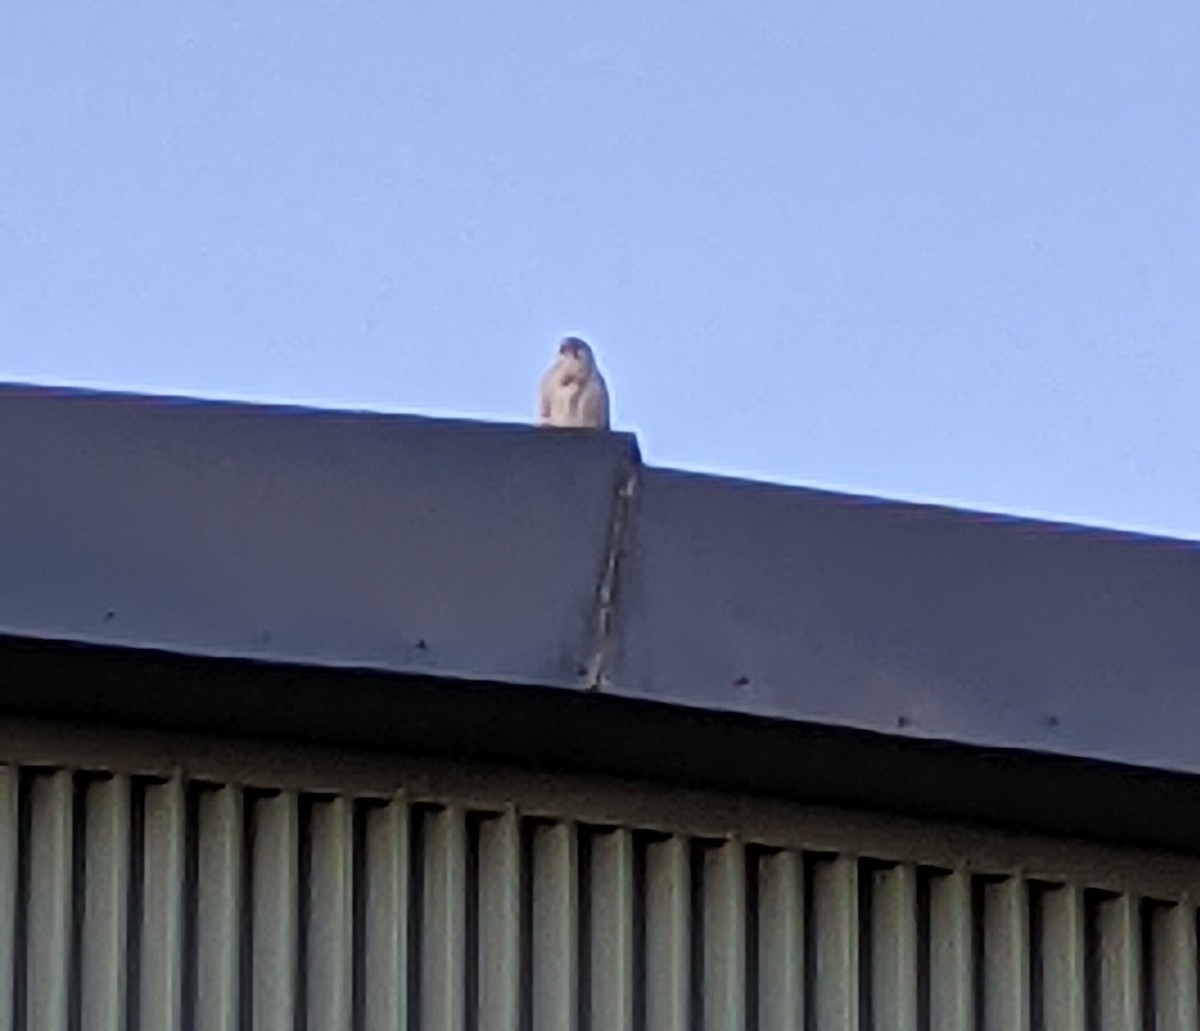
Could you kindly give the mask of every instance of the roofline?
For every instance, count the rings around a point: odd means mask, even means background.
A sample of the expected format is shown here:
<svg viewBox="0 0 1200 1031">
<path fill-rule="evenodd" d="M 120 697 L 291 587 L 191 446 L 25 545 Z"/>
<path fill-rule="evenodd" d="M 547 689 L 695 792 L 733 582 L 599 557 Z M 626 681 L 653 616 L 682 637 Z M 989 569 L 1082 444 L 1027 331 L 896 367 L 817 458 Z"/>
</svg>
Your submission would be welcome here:
<svg viewBox="0 0 1200 1031">
<path fill-rule="evenodd" d="M 1029 757 L 1034 755 L 1200 777 L 1200 753 L 1189 730 L 1200 678 L 1200 543 L 1172 538 L 644 466 L 634 436 L 508 424 L 25 385 L 0 387 L 0 478 L 21 505 L 0 506 L 0 633 L 18 638 L 324 670 L 366 670 L 428 684 L 473 683 L 587 693 L 722 716 Z"/>
<path fill-rule="evenodd" d="M 26 392 L 31 396 L 90 399 L 102 401 L 188 407 L 211 410 L 215 413 L 252 412 L 283 415 L 334 416 L 409 423 L 480 432 L 495 430 L 540 433 L 545 430 L 526 421 L 489 419 L 300 401 L 290 401 L 168 392 L 163 393 L 69 384 L 0 380 L 0 394 Z M 1024 512 L 882 493 L 866 489 L 788 480 L 764 479 L 738 475 L 711 468 L 687 465 L 657 468 L 732 486 L 743 485 L 770 490 L 797 491 L 842 502 L 898 506 L 916 512 L 941 513 L 966 518 L 984 525 L 1024 526 L 1032 529 L 1135 540 L 1200 546 L 1200 538 L 1185 537 L 1165 532 Z M 615 430 L 610 435 L 627 441 L 640 462 L 641 452 L 636 431 Z"/>
</svg>

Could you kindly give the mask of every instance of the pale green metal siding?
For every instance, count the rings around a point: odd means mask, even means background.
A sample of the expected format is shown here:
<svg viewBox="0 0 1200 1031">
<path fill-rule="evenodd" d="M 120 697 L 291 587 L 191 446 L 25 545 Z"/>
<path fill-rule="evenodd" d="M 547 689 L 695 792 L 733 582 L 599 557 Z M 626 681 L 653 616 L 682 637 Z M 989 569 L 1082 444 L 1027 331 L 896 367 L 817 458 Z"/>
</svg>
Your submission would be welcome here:
<svg viewBox="0 0 1200 1031">
<path fill-rule="evenodd" d="M 1145 1031 L 1198 1031 L 1196 919 L 1200 864 L 1195 859 L 597 778 L 538 776 L 513 770 L 179 738 L 0 725 L 0 1031 L 692 1031 Z"/>
</svg>

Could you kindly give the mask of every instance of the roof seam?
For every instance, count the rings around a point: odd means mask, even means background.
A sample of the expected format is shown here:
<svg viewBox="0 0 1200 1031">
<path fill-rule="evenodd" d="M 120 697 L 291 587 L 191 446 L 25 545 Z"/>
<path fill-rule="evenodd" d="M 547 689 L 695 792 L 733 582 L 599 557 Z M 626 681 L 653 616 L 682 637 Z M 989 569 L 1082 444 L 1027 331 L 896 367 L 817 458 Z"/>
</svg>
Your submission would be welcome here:
<svg viewBox="0 0 1200 1031">
<path fill-rule="evenodd" d="M 608 668 L 612 648 L 617 592 L 621 562 L 627 541 L 633 499 L 638 485 L 639 464 L 635 454 L 626 458 L 622 477 L 615 493 L 609 523 L 604 565 L 597 592 L 595 609 L 596 637 L 586 674 L 586 690 L 599 691 L 609 685 Z"/>
</svg>

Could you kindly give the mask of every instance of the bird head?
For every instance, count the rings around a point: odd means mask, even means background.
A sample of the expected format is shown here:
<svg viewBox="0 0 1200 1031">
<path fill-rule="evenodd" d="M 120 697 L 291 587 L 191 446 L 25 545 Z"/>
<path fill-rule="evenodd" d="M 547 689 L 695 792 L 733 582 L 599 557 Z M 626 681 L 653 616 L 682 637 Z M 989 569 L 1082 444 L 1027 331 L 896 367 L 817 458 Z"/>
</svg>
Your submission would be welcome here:
<svg viewBox="0 0 1200 1031">
<path fill-rule="evenodd" d="M 594 364 L 594 358 L 590 346 L 580 338 L 569 336 L 561 340 L 559 346 L 560 361 L 564 359 L 585 369 L 591 369 Z"/>
</svg>

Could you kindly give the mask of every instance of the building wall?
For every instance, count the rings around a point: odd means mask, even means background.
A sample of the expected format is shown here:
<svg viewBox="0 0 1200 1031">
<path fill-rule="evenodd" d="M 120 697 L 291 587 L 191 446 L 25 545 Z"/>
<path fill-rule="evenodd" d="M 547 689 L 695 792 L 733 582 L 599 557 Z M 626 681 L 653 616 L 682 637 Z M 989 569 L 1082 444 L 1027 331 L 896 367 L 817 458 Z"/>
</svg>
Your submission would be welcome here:
<svg viewBox="0 0 1200 1031">
<path fill-rule="evenodd" d="M 475 1031 L 681 1031 L 694 1028 L 735 1031 L 1089 1031 L 1197 1029 L 1197 859 L 655 785 L 387 756 L 3 721 L 0 738 L 0 1031 Z"/>
</svg>

